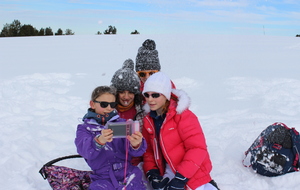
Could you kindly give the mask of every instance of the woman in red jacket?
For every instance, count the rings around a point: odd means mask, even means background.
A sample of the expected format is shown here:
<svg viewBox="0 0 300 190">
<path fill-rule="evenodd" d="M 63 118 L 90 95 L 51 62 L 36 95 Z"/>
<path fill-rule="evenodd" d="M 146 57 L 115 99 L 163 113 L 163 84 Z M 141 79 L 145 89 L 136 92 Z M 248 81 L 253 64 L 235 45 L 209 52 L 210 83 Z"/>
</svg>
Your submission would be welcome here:
<svg viewBox="0 0 300 190">
<path fill-rule="evenodd" d="M 211 178 L 210 173 L 212 169 L 212 165 L 207 148 L 205 137 L 197 117 L 194 113 L 189 110 L 190 100 L 186 93 L 182 90 L 172 89 L 171 81 L 163 72 L 157 72 L 149 77 L 145 83 L 144 87 L 143 94 L 146 99 L 146 103 L 144 107 L 147 115 L 144 119 L 143 135 L 146 140 L 148 147 L 143 157 L 144 163 L 143 168 L 149 182 L 154 189 L 175 190 L 181 189 L 204 190 L 218 190 L 216 183 Z"/>
</svg>

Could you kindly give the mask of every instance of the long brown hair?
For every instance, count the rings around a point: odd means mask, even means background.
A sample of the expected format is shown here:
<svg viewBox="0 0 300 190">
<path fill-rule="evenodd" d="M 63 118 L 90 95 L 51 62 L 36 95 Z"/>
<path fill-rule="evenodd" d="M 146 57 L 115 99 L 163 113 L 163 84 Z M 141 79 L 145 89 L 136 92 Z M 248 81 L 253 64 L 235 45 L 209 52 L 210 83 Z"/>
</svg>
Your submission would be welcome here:
<svg viewBox="0 0 300 190">
<path fill-rule="evenodd" d="M 162 112 L 163 114 L 167 113 L 170 105 L 170 101 L 171 99 L 177 102 L 178 100 L 178 98 L 172 94 L 171 95 L 170 100 L 166 100 L 166 102 L 164 106 L 162 108 Z"/>
</svg>

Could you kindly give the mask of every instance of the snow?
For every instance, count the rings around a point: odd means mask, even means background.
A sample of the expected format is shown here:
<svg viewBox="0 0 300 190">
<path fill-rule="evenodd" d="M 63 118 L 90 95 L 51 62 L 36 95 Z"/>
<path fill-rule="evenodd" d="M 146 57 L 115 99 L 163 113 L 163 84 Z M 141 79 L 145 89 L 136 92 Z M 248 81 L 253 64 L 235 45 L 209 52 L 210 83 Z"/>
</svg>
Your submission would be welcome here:
<svg viewBox="0 0 300 190">
<path fill-rule="evenodd" d="M 0 176 L 1 189 L 49 190 L 50 186 L 38 172 L 42 165 L 55 158 L 76 153 L 74 142 L 76 127 L 86 112 L 92 90 L 99 85 L 108 85 L 115 71 L 121 68 L 124 61 L 129 58 L 135 60 L 138 49 L 147 38 L 155 40 L 162 68 L 170 77 L 178 88 L 186 91 L 191 98 L 191 109 L 198 117 L 204 131 L 213 165 L 213 170 L 211 174 L 222 190 L 290 190 L 299 188 L 300 174 L 296 172 L 274 178 L 264 177 L 254 173 L 252 169 L 243 167 L 242 161 L 245 152 L 261 132 L 269 125 L 275 122 L 281 122 L 300 131 L 300 64 L 300 38 L 292 37 L 264 36 L 189 35 L 109 35 L 77 36 L 68 36 L 0 38 L 1 61 L 0 80 L 0 149 L 1 153 L 0 164 L 1 169 Z M 57 164 L 80 169 L 89 169 L 84 160 L 78 159 L 63 161 Z"/>
</svg>

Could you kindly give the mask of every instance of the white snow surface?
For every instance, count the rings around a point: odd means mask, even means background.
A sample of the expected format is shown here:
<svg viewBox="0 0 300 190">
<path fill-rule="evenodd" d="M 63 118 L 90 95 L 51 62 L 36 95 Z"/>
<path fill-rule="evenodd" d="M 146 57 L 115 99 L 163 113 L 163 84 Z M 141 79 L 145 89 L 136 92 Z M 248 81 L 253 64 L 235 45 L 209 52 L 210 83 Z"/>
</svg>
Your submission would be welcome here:
<svg viewBox="0 0 300 190">
<path fill-rule="evenodd" d="M 244 153 L 262 131 L 269 125 L 275 122 L 281 122 L 300 131 L 300 38 L 292 37 L 264 36 L 185 35 L 150 35 L 105 35 L 73 36 L 28 37 L 0 38 L 0 58 L 1 62 L 0 77 L 0 153 L 0 179 L 1 189 L 14 190 L 18 189 L 27 190 L 47 190 L 51 189 L 48 183 L 38 172 L 45 163 L 55 158 L 77 153 L 74 143 L 76 128 L 88 108 L 90 95 L 94 88 L 101 85 L 109 85 L 115 71 L 121 68 L 124 61 L 129 58 L 135 60 L 138 49 L 146 39 L 155 39 L 162 69 L 172 80 L 178 89 L 186 90 L 191 99 L 191 109 L 198 117 L 204 131 L 213 166 L 211 174 L 222 190 L 299 190 L 300 171 L 273 178 L 264 177 L 254 173 L 252 169 L 243 166 Z M 84 160 L 76 159 L 64 161 L 57 164 L 85 170 L 89 169 Z"/>
</svg>

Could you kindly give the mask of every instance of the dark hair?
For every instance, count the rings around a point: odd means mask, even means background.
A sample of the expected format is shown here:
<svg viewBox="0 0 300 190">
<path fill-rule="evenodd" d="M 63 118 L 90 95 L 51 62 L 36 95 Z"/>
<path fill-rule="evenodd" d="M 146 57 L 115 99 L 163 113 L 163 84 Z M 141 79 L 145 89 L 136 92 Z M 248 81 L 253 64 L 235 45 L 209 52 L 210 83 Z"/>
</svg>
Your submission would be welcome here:
<svg viewBox="0 0 300 190">
<path fill-rule="evenodd" d="M 136 93 L 134 99 L 135 105 L 137 105 L 141 106 L 142 104 L 143 97 L 141 93 L 138 93 L 137 95 Z"/>
<path fill-rule="evenodd" d="M 97 87 L 93 90 L 93 91 L 91 95 L 91 100 L 94 101 L 100 96 L 106 93 L 112 94 L 112 95 L 116 96 L 116 88 L 112 86 L 99 86 Z"/>
<path fill-rule="evenodd" d="M 141 106 L 142 104 L 143 97 L 141 93 L 135 94 L 132 92 L 129 92 L 134 94 L 134 104 L 137 105 Z M 117 101 L 119 105 L 120 101 L 119 103 L 119 97 L 118 94 L 116 97 L 116 103 Z M 124 91 L 122 91 L 117 91 L 117 94 L 120 93 Z"/>
</svg>

